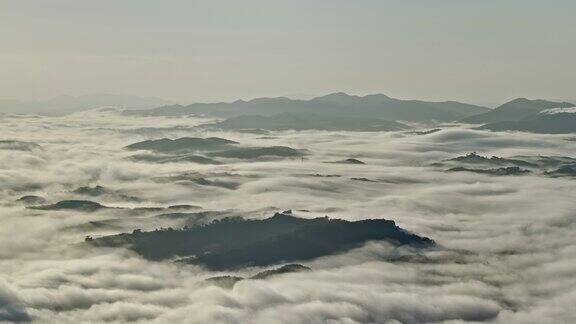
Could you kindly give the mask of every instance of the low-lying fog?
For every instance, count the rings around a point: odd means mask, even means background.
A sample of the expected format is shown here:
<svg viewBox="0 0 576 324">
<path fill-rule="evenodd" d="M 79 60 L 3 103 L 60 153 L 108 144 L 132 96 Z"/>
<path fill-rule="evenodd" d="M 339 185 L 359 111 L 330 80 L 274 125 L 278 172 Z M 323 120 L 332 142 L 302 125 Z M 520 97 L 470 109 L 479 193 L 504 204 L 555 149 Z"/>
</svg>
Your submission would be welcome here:
<svg viewBox="0 0 576 324">
<path fill-rule="evenodd" d="M 504 323 L 541 323 L 576 322 L 576 211 L 576 177 L 550 177 L 538 171 L 516 176 L 494 176 L 469 172 L 446 172 L 447 168 L 432 164 L 474 152 L 484 156 L 576 156 L 576 142 L 568 136 L 478 131 L 455 125 L 444 126 L 440 131 L 422 134 L 407 131 L 391 132 L 330 132 L 326 131 L 224 132 L 195 128 L 207 119 L 122 116 L 118 111 L 102 109 L 60 117 L 10 116 L 0 117 L 1 141 L 0 153 L 0 321 L 35 321 L 41 323 L 116 322 L 191 323 L 399 323 L 489 321 Z M 388 255 L 403 252 L 384 242 L 373 242 L 345 253 L 299 262 L 313 270 L 236 283 L 232 288 L 206 284 L 206 278 L 225 275 L 248 277 L 266 269 L 256 268 L 218 272 L 170 261 L 152 262 L 127 249 L 90 247 L 83 239 L 89 235 L 95 238 L 118 233 L 185 225 L 176 218 L 156 216 L 167 212 L 136 207 L 166 207 L 176 205 L 193 205 L 194 211 L 227 211 L 231 215 L 262 219 L 289 208 L 296 216 L 308 218 L 326 216 L 351 220 L 382 218 L 393 220 L 402 228 L 434 240 L 440 248 L 424 252 L 425 258 L 390 261 Z M 219 164 L 201 164 L 192 162 L 158 163 L 130 159 L 137 153 L 123 148 L 136 142 L 165 137 L 219 137 L 256 147 L 287 146 L 307 153 L 302 157 L 242 159 L 215 157 Z M 115 209 L 91 211 L 31 209 L 17 199 L 32 195 L 44 198 L 47 205 L 70 199 L 90 200 Z M 105 187 L 106 194 L 91 196 L 73 192 L 80 187 Z M 366 164 L 327 163 L 354 158 Z M 179 181 L 185 172 L 193 176 L 194 181 Z"/>
</svg>

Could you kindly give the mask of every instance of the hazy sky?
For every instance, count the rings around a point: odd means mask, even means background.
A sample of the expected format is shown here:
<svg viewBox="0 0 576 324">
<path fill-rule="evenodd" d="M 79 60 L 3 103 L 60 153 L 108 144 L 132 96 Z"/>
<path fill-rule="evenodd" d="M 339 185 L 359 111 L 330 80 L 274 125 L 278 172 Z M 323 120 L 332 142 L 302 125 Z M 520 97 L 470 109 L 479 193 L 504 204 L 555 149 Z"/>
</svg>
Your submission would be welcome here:
<svg viewBox="0 0 576 324">
<path fill-rule="evenodd" d="M 480 103 L 494 103 L 518 96 L 553 98 L 576 98 L 576 0 L 355 0 L 245 0 L 241 1 L 145 0 L 0 0 L 0 98 L 34 99 L 64 94 L 77 95 L 100 92 L 158 96 L 183 102 L 300 94 L 313 95 L 336 91 L 359 93 L 382 92 L 395 97 L 430 99 L 455 99 Z"/>
</svg>

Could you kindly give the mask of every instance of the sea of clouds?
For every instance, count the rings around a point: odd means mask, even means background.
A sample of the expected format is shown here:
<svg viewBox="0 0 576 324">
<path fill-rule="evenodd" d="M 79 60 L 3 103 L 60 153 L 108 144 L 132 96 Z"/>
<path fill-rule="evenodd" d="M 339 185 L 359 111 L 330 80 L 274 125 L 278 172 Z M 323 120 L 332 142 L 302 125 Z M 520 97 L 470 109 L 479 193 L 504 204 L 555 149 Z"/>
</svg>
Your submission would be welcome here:
<svg viewBox="0 0 576 324">
<path fill-rule="evenodd" d="M 566 136 L 486 132 L 453 125 L 433 134 L 417 135 L 407 132 L 358 133 L 348 132 L 274 132 L 269 135 L 208 131 L 192 128 L 206 121 L 196 118 L 128 117 L 110 109 L 94 110 L 63 117 L 0 116 L 0 140 L 17 140 L 41 145 L 27 149 L 0 149 L 0 322 L 31 321 L 41 323 L 122 322 L 167 323 L 423 323 L 427 322 L 576 323 L 576 210 L 576 179 L 535 175 L 500 177 L 469 173 L 448 173 L 431 163 L 473 152 L 490 156 L 539 155 L 575 156 L 576 142 Z M 112 196 L 91 199 L 112 207 L 162 207 L 179 204 L 198 205 L 204 210 L 227 211 L 260 219 L 289 208 L 302 217 L 325 216 L 354 220 L 373 218 L 393 219 L 400 227 L 434 239 L 442 248 L 424 253 L 424 258 L 390 262 L 388 256 L 404 252 L 384 243 L 375 241 L 355 250 L 302 263 L 314 270 L 257 280 L 242 280 L 230 289 L 202 283 L 206 278 L 218 275 L 248 276 L 263 270 L 251 268 L 236 272 L 209 272 L 197 266 L 148 261 L 125 249 L 90 248 L 82 243 L 86 235 L 98 236 L 173 225 L 168 219 L 165 224 L 150 215 L 132 214 L 115 209 L 92 213 L 29 210 L 15 200 L 25 195 L 39 195 L 51 202 L 79 198 L 70 191 L 86 185 L 99 185 L 142 199 L 138 202 Z M 155 164 L 130 161 L 124 146 L 141 140 L 185 136 L 217 136 L 256 146 L 283 145 L 310 151 L 305 160 L 295 159 L 250 161 L 230 160 L 221 165 L 199 165 L 192 163 Z M 156 181 L 162 177 L 193 171 L 208 178 L 237 183 L 237 189 Z M 92 228 L 88 222 L 116 219 L 117 228 Z M 324 163 L 348 158 L 363 160 L 366 165 Z M 314 173 L 341 177 L 313 177 Z M 351 180 L 362 177 L 372 181 Z"/>
</svg>

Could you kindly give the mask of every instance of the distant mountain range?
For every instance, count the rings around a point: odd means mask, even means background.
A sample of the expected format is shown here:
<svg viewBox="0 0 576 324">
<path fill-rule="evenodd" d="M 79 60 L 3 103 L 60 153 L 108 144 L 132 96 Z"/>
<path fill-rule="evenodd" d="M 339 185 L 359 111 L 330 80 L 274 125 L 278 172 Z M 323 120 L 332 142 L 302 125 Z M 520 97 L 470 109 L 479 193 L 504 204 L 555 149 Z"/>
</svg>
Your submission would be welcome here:
<svg viewBox="0 0 576 324">
<path fill-rule="evenodd" d="M 123 107 L 126 109 L 148 109 L 168 104 L 171 102 L 155 97 L 145 97 L 121 95 L 109 94 L 90 94 L 81 96 L 60 96 L 44 101 L 30 101 L 4 100 L 0 99 L 0 113 L 29 114 L 54 115 L 59 115 L 96 108 L 107 106 L 114 106 Z"/>
<path fill-rule="evenodd" d="M 325 130 L 330 131 L 392 131 L 407 130 L 412 128 L 405 123 L 428 123 L 461 122 L 473 124 L 481 124 L 480 129 L 496 131 L 520 131 L 551 134 L 576 133 L 576 111 L 570 109 L 576 106 L 568 102 L 558 102 L 539 99 L 535 100 L 519 98 L 510 101 L 494 109 L 452 101 L 436 102 L 397 99 L 381 94 L 357 96 L 339 92 L 306 100 L 292 99 L 284 97 L 268 98 L 257 98 L 249 101 L 239 100 L 232 102 L 208 103 L 194 103 L 186 106 L 178 105 L 169 105 L 168 101 L 159 98 L 102 94 L 95 94 L 76 97 L 62 96 L 45 101 L 28 101 L 0 100 L 0 113 L 16 113 L 50 115 L 59 115 L 107 106 L 123 107 L 125 115 L 156 116 L 178 117 L 192 115 L 225 118 L 223 121 L 199 126 L 204 128 L 239 131 Z"/>
<path fill-rule="evenodd" d="M 550 109 L 567 109 L 575 106 L 571 103 L 517 98 L 494 109 L 452 101 L 438 102 L 395 99 L 382 94 L 355 96 L 340 92 L 307 100 L 299 100 L 282 97 L 272 98 L 259 98 L 248 101 L 239 100 L 234 102 L 210 103 L 194 103 L 186 106 L 178 105 L 166 105 L 152 109 L 124 111 L 125 115 L 164 116 L 178 117 L 192 115 L 227 118 L 223 121 L 204 125 L 202 127 L 239 131 L 257 130 L 318 130 L 341 131 L 396 131 L 411 128 L 401 122 L 429 123 L 452 122 L 461 122 L 484 125 L 479 128 L 497 131 L 512 130 L 542 133 L 568 133 L 576 131 L 573 112 L 565 111 L 550 113 Z"/>
<path fill-rule="evenodd" d="M 271 116 L 286 113 L 294 114 L 311 113 L 320 116 L 330 116 L 334 118 L 375 118 L 380 120 L 426 122 L 435 121 L 446 122 L 459 120 L 470 116 L 490 112 L 489 108 L 452 101 L 440 102 L 431 102 L 415 100 L 405 100 L 395 99 L 382 94 L 378 94 L 363 96 L 355 96 L 340 92 L 307 100 L 296 100 L 283 97 L 273 98 L 259 98 L 248 101 L 240 100 L 228 103 L 196 103 L 185 106 L 179 105 L 164 106 L 149 110 L 127 111 L 126 114 L 132 114 L 152 116 L 174 116 L 201 115 L 230 118 L 245 115 Z"/>
</svg>

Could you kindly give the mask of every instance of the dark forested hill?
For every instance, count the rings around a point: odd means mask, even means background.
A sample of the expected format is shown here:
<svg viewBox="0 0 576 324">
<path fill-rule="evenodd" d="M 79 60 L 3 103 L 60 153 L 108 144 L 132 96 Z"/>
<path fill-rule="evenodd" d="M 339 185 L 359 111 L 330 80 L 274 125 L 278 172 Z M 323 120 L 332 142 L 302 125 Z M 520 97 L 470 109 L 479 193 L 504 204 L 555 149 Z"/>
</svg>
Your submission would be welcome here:
<svg viewBox="0 0 576 324">
<path fill-rule="evenodd" d="M 310 219 L 300 218 L 284 213 L 278 213 L 269 218 L 260 220 L 250 220 L 237 217 L 215 221 L 207 225 L 181 229 L 165 229 L 148 232 L 137 231 L 104 237 L 89 241 L 91 245 L 111 247 L 128 247 L 146 258 L 155 260 L 170 259 L 178 259 L 182 262 L 201 265 L 211 269 L 228 269 L 249 266 L 265 266 L 285 262 L 310 259 L 343 251 L 359 246 L 371 240 L 384 240 L 394 245 L 409 245 L 417 247 L 427 247 L 435 245 L 432 240 L 408 232 L 398 227 L 393 221 L 382 219 L 371 219 L 353 222 L 339 219 L 330 219 L 326 217 Z"/>
</svg>

